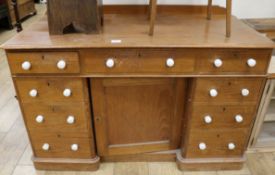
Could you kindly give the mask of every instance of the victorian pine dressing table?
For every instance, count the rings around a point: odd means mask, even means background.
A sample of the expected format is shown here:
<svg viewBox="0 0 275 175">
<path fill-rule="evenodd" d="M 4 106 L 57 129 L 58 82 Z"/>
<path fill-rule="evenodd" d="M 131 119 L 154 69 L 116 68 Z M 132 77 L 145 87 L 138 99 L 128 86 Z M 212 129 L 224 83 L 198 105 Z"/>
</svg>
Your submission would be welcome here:
<svg viewBox="0 0 275 175">
<path fill-rule="evenodd" d="M 232 36 L 226 39 L 225 34 L 224 15 L 214 15 L 212 20 L 205 20 L 206 9 L 202 10 L 192 7 L 177 7 L 179 14 L 172 15 L 162 10 L 158 13 L 161 17 L 157 20 L 158 25 L 153 36 L 148 36 L 147 18 L 140 7 L 129 7 L 128 14 L 119 9 L 123 14 L 113 14 L 110 7 L 105 17 L 103 33 L 90 35 L 80 34 L 71 34 L 59 36 L 49 36 L 47 26 L 47 19 L 43 19 L 30 28 L 25 30 L 3 45 L 6 52 L 23 116 L 33 150 L 33 159 L 36 169 L 65 170 L 97 170 L 101 161 L 176 161 L 180 169 L 202 170 L 207 169 L 240 169 L 245 160 L 244 155 L 266 79 L 267 70 L 274 44 L 232 16 Z M 196 12 L 192 14 L 181 13 L 186 9 Z"/>
</svg>

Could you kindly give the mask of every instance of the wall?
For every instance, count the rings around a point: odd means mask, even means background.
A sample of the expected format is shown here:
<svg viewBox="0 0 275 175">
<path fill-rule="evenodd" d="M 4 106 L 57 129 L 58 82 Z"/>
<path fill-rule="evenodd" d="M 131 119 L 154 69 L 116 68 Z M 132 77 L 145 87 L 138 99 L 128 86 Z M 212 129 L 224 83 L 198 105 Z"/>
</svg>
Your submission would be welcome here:
<svg viewBox="0 0 275 175">
<path fill-rule="evenodd" d="M 267 18 L 271 17 L 275 18 L 275 0 L 233 0 L 233 6 L 232 10 L 234 15 L 240 18 Z M 160 4 L 207 4 L 208 0 L 158 0 L 159 5 Z M 148 3 L 149 0 L 104 0 L 102 1 L 106 4 L 141 4 Z M 226 1 L 227 0 L 213 0 L 213 4 L 218 4 L 216 5 L 224 6 Z"/>
</svg>

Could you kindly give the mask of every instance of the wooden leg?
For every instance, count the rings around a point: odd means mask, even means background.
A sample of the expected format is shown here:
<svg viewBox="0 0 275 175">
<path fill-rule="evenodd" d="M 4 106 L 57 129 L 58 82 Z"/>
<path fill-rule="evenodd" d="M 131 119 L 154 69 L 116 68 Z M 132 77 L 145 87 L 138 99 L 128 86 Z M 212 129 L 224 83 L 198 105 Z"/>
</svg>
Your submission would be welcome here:
<svg viewBox="0 0 275 175">
<path fill-rule="evenodd" d="M 157 1 L 158 0 L 151 0 L 152 5 L 151 3 L 150 16 L 150 25 L 149 34 L 151 37 L 154 33 L 154 28 L 156 15 Z"/>
<path fill-rule="evenodd" d="M 19 14 L 18 4 L 17 0 L 13 0 L 11 1 L 13 6 L 15 15 L 16 23 L 15 25 L 17 29 L 17 32 L 21 32 L 23 29 L 21 24 L 21 20 Z"/>
<path fill-rule="evenodd" d="M 231 35 L 231 21 L 232 5 L 232 0 L 227 0 L 226 3 L 226 37 L 230 37 Z"/>
<path fill-rule="evenodd" d="M 150 19 L 151 15 L 152 1 L 153 0 L 149 0 L 149 5 L 147 15 L 148 15 L 148 19 Z"/>
<path fill-rule="evenodd" d="M 207 13 L 207 19 L 210 20 L 212 15 L 212 0 L 208 0 L 208 4 Z"/>
</svg>

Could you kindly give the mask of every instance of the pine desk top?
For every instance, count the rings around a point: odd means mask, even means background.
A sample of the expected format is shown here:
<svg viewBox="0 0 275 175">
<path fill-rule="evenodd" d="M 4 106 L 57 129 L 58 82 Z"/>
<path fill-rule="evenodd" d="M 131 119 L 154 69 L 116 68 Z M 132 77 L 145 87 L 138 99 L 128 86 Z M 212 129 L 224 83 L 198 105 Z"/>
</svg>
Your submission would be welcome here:
<svg viewBox="0 0 275 175">
<path fill-rule="evenodd" d="M 148 36 L 149 24 L 146 14 L 104 14 L 104 25 L 103 32 L 98 34 L 72 34 L 49 36 L 46 17 L 37 22 L 17 35 L 2 46 L 5 49 L 67 49 L 90 48 L 175 48 L 275 48 L 275 44 L 270 40 L 260 34 L 259 33 L 236 18 L 232 16 L 232 34 L 231 38 L 225 38 L 225 16 L 221 15 L 213 15 L 213 19 L 209 21 L 206 19 L 206 15 L 198 14 L 199 15 L 189 14 L 175 15 L 159 14 L 157 17 L 154 36 Z M 121 40 L 121 43 L 112 43 L 111 40 Z"/>
</svg>

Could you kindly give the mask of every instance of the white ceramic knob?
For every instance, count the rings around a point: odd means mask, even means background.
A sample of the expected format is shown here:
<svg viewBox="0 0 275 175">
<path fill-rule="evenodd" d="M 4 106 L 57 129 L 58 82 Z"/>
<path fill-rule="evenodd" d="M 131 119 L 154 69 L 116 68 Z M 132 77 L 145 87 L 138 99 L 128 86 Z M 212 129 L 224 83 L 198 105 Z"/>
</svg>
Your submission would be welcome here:
<svg viewBox="0 0 275 175">
<path fill-rule="evenodd" d="M 31 89 L 33 90 L 30 90 L 29 95 L 32 97 L 37 97 L 38 93 L 39 92 L 35 89 Z"/>
<path fill-rule="evenodd" d="M 255 67 L 257 63 L 255 59 L 251 58 L 250 57 L 247 61 L 247 65 L 250 67 Z"/>
<path fill-rule="evenodd" d="M 36 122 L 39 123 L 43 123 L 44 119 L 45 118 L 41 115 L 38 115 L 36 118 Z"/>
<path fill-rule="evenodd" d="M 63 60 L 59 60 L 57 64 L 57 68 L 61 70 L 64 70 L 66 67 L 66 62 Z"/>
<path fill-rule="evenodd" d="M 204 120 L 206 124 L 208 124 L 212 123 L 212 117 L 208 115 L 204 117 Z"/>
<path fill-rule="evenodd" d="M 236 147 L 234 143 L 229 143 L 228 146 L 229 151 L 230 150 L 234 150 Z"/>
<path fill-rule="evenodd" d="M 168 67 L 172 67 L 176 64 L 175 63 L 173 58 L 168 58 L 166 61 L 166 66 Z"/>
<path fill-rule="evenodd" d="M 23 70 L 30 70 L 31 66 L 31 63 L 28 61 L 26 61 L 21 64 L 23 65 L 21 65 Z"/>
<path fill-rule="evenodd" d="M 243 96 L 245 97 L 249 95 L 249 90 L 244 88 L 244 89 L 241 90 L 242 97 Z"/>
<path fill-rule="evenodd" d="M 221 59 L 217 58 L 216 60 L 215 58 L 214 65 L 214 66 L 218 68 L 222 66 L 223 63 Z"/>
<path fill-rule="evenodd" d="M 42 148 L 44 151 L 48 151 L 50 149 L 50 145 L 48 143 L 44 143 L 42 147 Z"/>
<path fill-rule="evenodd" d="M 205 150 L 207 148 L 206 144 L 202 142 L 202 143 L 199 144 L 199 149 L 201 150 Z"/>
<path fill-rule="evenodd" d="M 210 96 L 212 97 L 216 97 L 218 95 L 218 91 L 215 89 L 211 89 L 209 92 Z"/>
<path fill-rule="evenodd" d="M 242 123 L 243 121 L 243 117 L 242 116 L 238 114 L 238 115 L 235 116 L 235 121 L 238 123 Z"/>
<path fill-rule="evenodd" d="M 63 91 L 63 95 L 66 97 L 70 97 L 72 93 L 71 89 L 66 89 Z"/>
<path fill-rule="evenodd" d="M 107 58 L 106 65 L 108 68 L 113 68 L 115 66 L 115 62 L 113 58 L 109 58 L 108 60 Z"/>
<path fill-rule="evenodd" d="M 75 122 L 75 117 L 70 115 L 70 116 L 67 117 L 67 123 L 70 124 L 74 124 Z"/>
<path fill-rule="evenodd" d="M 73 151 L 77 151 L 78 149 L 78 144 L 72 144 L 71 147 L 72 152 Z"/>
</svg>

